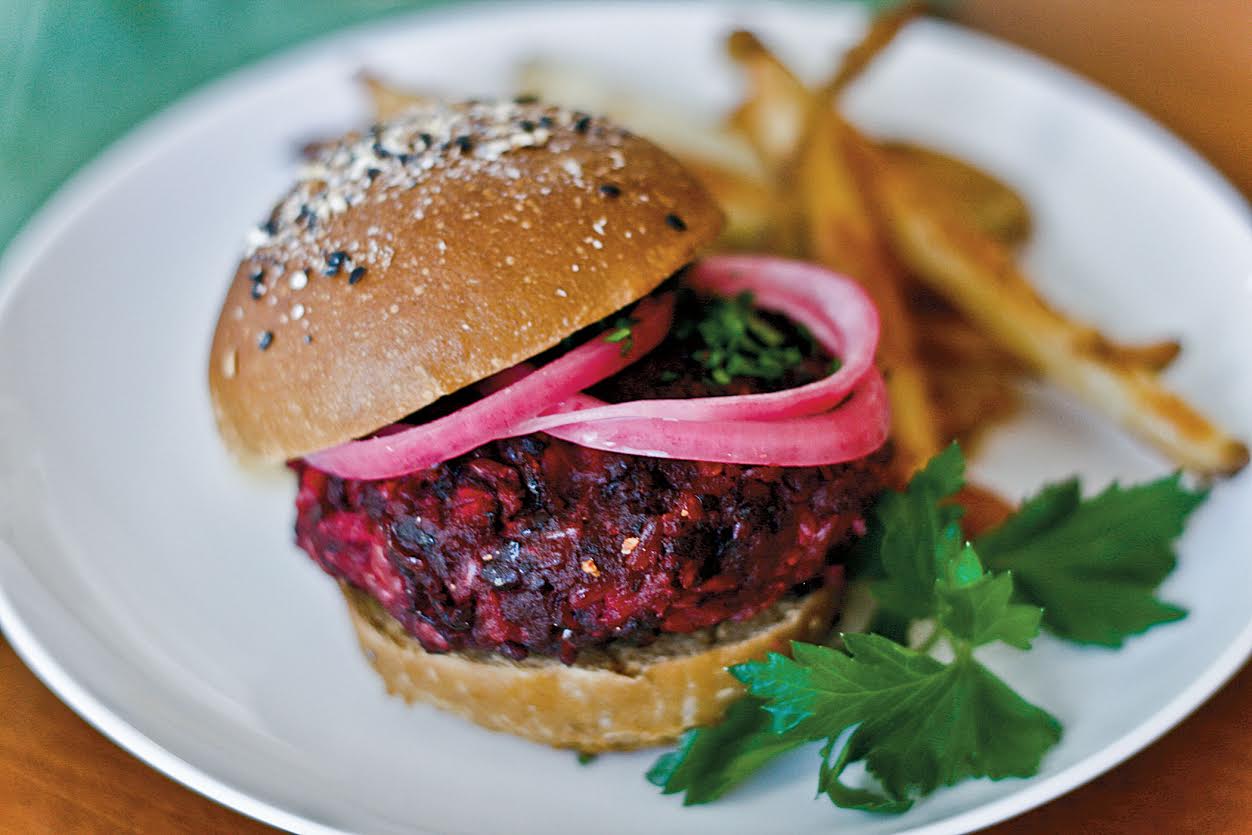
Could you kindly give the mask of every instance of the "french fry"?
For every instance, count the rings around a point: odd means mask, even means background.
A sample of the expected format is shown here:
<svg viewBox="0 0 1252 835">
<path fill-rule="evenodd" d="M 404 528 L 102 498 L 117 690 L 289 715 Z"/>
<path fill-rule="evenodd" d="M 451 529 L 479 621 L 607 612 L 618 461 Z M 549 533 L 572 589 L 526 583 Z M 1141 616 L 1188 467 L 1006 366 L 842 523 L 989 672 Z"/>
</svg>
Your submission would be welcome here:
<svg viewBox="0 0 1252 835">
<path fill-rule="evenodd" d="M 925 4 L 916 0 L 911 0 L 873 18 L 860 41 L 846 52 L 837 71 L 825 88 L 826 95 L 833 97 L 862 75 L 865 70 L 896 37 L 903 27 L 923 13 Z"/>
<path fill-rule="evenodd" d="M 926 188 L 934 201 L 944 203 L 945 209 L 986 234 L 1010 245 L 1020 244 L 1029 236 L 1032 224 L 1031 214 L 1025 200 L 1010 187 L 994 176 L 965 161 L 929 148 L 908 142 L 889 141 L 878 143 L 892 167 L 905 169 L 918 185 Z"/>
<path fill-rule="evenodd" d="M 1180 467 L 1208 476 L 1233 474 L 1248 463 L 1248 447 L 1224 432 L 1177 395 L 1167 390 L 1153 370 L 1122 362 L 1090 341 L 1090 328 L 1076 327 L 1037 297 L 1005 290 L 1028 284 L 1002 247 L 935 211 L 905 175 L 887 165 L 878 151 L 868 142 L 853 135 L 854 159 L 872 185 L 875 207 L 897 253 L 917 278 L 947 299 L 975 325 L 1041 375 L 1105 413 L 1154 446 Z"/>
<path fill-rule="evenodd" d="M 809 95 L 803 84 L 792 73 L 754 34 L 745 30 L 737 30 L 727 38 L 727 52 L 746 74 L 749 93 L 727 119 L 728 126 L 746 138 L 767 170 L 776 180 L 799 146 L 809 106 Z"/>
</svg>

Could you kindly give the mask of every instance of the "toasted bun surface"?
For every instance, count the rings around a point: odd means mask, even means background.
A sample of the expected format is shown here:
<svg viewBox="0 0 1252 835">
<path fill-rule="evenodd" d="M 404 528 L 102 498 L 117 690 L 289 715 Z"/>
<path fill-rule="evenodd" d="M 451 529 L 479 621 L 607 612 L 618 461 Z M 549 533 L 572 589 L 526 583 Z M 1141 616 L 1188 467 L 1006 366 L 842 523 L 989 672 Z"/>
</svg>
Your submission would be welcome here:
<svg viewBox="0 0 1252 835">
<path fill-rule="evenodd" d="M 604 651 L 582 653 L 573 667 L 553 659 L 532 657 L 518 663 L 488 652 L 428 653 L 366 593 L 343 586 L 360 645 L 390 692 L 410 702 L 423 701 L 458 714 L 485 727 L 518 735 L 543 744 L 590 753 L 637 748 L 671 741 L 688 728 L 716 722 L 731 702 L 743 694 L 742 687 L 724 668 L 763 656 L 770 651 L 788 652 L 790 642 L 820 639 L 829 630 L 838 602 L 836 590 L 824 588 L 800 598 L 789 598 L 747 622 L 724 624 L 687 635 L 667 634 L 645 648 L 611 645 Z"/>
<path fill-rule="evenodd" d="M 565 337 L 646 295 L 715 238 L 722 220 L 715 203 L 694 178 L 657 147 L 601 120 L 551 107 L 508 102 L 431 105 L 326 148 L 253 236 L 227 295 L 213 340 L 209 378 L 218 424 L 228 445 L 242 457 L 276 460 L 296 457 L 367 434 L 449 394 L 548 349 Z"/>
</svg>

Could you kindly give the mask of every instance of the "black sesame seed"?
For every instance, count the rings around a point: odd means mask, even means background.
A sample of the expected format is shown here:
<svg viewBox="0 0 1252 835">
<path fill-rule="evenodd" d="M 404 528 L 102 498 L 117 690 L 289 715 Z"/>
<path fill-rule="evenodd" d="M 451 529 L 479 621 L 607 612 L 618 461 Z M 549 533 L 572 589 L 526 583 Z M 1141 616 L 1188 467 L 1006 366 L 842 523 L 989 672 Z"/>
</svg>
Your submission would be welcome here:
<svg viewBox="0 0 1252 835">
<path fill-rule="evenodd" d="M 591 123 L 591 117 L 586 115 L 582 115 L 575 121 L 574 126 L 575 131 L 580 134 L 586 133 Z"/>
<path fill-rule="evenodd" d="M 249 276 L 249 280 L 255 284 L 263 280 L 265 274 L 263 269 L 258 269 Z"/>
<path fill-rule="evenodd" d="M 424 132 L 418 135 L 423 143 L 424 147 L 428 149 L 433 145 L 433 137 L 428 133 Z"/>
<path fill-rule="evenodd" d="M 353 285 L 359 282 L 364 276 L 366 269 L 364 266 L 357 266 L 349 272 L 348 284 Z"/>
<path fill-rule="evenodd" d="M 250 293 L 252 299 L 257 300 L 261 299 L 264 295 L 266 291 L 264 284 L 260 282 L 255 282 L 252 286 Z"/>
<path fill-rule="evenodd" d="M 621 189 L 617 185 L 610 183 L 602 183 L 599 187 L 600 194 L 610 198 L 615 198 L 621 196 Z"/>
<path fill-rule="evenodd" d="M 675 214 L 671 213 L 666 215 L 665 222 L 672 228 L 678 231 L 686 231 L 687 225 L 681 217 Z"/>
<path fill-rule="evenodd" d="M 523 94 L 514 98 L 514 102 L 517 104 L 535 104 L 538 100 L 538 96 L 533 94 Z"/>
<path fill-rule="evenodd" d="M 260 228 L 269 235 L 272 236 L 276 234 L 277 228 L 276 220 L 274 218 L 270 218 L 263 223 Z"/>
<path fill-rule="evenodd" d="M 261 333 L 258 339 L 258 346 L 260 350 L 265 351 L 272 345 L 274 337 L 273 332 L 266 330 Z"/>
<path fill-rule="evenodd" d="M 406 153 L 402 153 L 397 156 L 397 158 L 402 165 L 408 165 L 411 161 L 413 159 L 413 155 Z"/>
<path fill-rule="evenodd" d="M 325 256 L 326 266 L 323 270 L 323 275 L 330 276 L 334 276 L 339 273 L 344 262 L 348 254 L 344 251 L 335 251 Z"/>
<path fill-rule="evenodd" d="M 471 139 L 468 135 L 464 135 L 457 137 L 455 141 L 457 146 L 462 153 L 469 153 L 473 148 L 473 143 Z"/>
<path fill-rule="evenodd" d="M 391 157 L 393 155 L 379 142 L 377 141 L 373 143 L 372 148 L 373 153 L 378 157 L 384 159 Z"/>
<path fill-rule="evenodd" d="M 380 169 L 372 167 L 366 170 L 367 177 L 371 182 L 375 179 L 382 173 Z"/>
<path fill-rule="evenodd" d="M 554 125 L 554 121 L 551 116 L 545 115 L 539 119 L 539 124 L 541 127 L 551 129 Z"/>
<path fill-rule="evenodd" d="M 519 125 L 523 131 L 528 132 L 533 132 L 536 128 L 535 122 L 528 120 L 521 120 Z"/>
<path fill-rule="evenodd" d="M 313 336 L 310 334 L 304 334 L 303 340 L 305 344 L 311 344 L 313 341 Z"/>
</svg>

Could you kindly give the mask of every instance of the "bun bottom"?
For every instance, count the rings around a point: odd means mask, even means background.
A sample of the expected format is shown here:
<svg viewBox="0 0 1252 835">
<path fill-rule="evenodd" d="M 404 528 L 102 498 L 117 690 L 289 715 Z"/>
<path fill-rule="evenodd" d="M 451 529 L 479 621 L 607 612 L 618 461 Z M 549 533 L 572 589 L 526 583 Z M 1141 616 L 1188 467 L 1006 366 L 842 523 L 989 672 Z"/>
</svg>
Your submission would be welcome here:
<svg viewBox="0 0 1252 835">
<path fill-rule="evenodd" d="M 460 715 L 486 728 L 506 732 L 548 745 L 588 753 L 639 748 L 673 741 L 687 728 L 715 723 L 744 689 L 724 668 L 774 652 L 788 652 L 789 642 L 824 638 L 837 611 L 839 583 L 798 598 L 787 598 L 747 622 L 728 623 L 689 634 L 665 634 L 646 647 L 611 644 L 602 650 L 583 650 L 574 666 L 553 659 L 532 656 L 519 662 L 488 652 L 429 653 L 368 595 L 346 585 L 342 587 L 362 650 L 383 679 L 388 692 L 409 702 L 425 702 Z"/>
</svg>

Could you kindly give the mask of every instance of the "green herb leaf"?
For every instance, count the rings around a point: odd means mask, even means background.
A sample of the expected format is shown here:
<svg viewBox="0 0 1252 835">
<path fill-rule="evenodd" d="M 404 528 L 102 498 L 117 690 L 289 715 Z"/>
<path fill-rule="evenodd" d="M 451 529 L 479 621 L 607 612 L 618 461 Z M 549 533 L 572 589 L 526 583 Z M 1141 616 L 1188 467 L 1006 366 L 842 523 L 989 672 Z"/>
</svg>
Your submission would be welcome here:
<svg viewBox="0 0 1252 835">
<path fill-rule="evenodd" d="M 964 644 L 958 645 L 957 658 L 948 665 L 877 635 L 851 634 L 843 636 L 848 652 L 796 643 L 793 661 L 775 655 L 766 662 L 741 665 L 732 670 L 774 717 L 773 730 L 799 732 L 808 737 L 836 740 L 848 730 L 856 729 L 844 744 L 850 751 L 829 762 L 833 744 L 829 742 L 820 786 L 834 802 L 897 811 L 916 797 L 968 778 L 1026 776 L 1036 773 L 1043 755 L 1060 739 L 1060 725 L 1051 715 L 1024 700 L 974 659 Z M 848 764 L 863 759 L 869 772 L 882 784 L 884 796 L 847 788 L 838 779 Z"/>
<path fill-rule="evenodd" d="M 1156 589 L 1177 564 L 1173 546 L 1187 519 L 1208 493 L 1185 489 L 1178 474 L 1143 485 L 1125 488 L 1115 484 L 1093 498 L 1083 501 L 1077 480 L 1050 485 L 1024 504 L 1018 513 L 974 543 L 986 564 L 995 571 L 1012 570 L 1020 597 L 1045 608 L 1044 624 L 1060 637 L 1081 643 L 1120 647 L 1127 637 L 1185 616 L 1185 610 L 1156 598 Z"/>
<path fill-rule="evenodd" d="M 926 618 L 935 614 L 935 583 L 939 576 L 937 568 L 942 559 L 960 546 L 958 522 L 963 511 L 958 505 L 942 503 L 963 486 L 965 462 L 959 446 L 953 444 L 930 461 L 925 468 L 916 474 L 904 492 L 890 492 L 881 497 L 870 517 L 869 532 L 859 545 L 858 566 L 862 575 L 881 578 L 870 584 L 873 595 L 885 611 L 902 618 Z M 939 545 L 944 545 L 948 551 L 940 553 Z"/>
<path fill-rule="evenodd" d="M 647 779 L 667 794 L 685 792 L 684 805 L 703 804 L 718 798 L 779 756 L 807 742 L 803 736 L 778 734 L 771 729 L 771 716 L 761 709 L 761 703 L 757 699 L 744 698 L 732 704 L 722 722 L 714 726 L 689 731 L 682 737 L 677 748 L 659 758 L 647 774 Z"/>
<path fill-rule="evenodd" d="M 693 353 L 692 357 L 704 367 L 710 380 L 719 385 L 728 385 L 737 377 L 777 380 L 803 361 L 805 353 L 800 346 L 787 344 L 788 336 L 769 322 L 755 310 L 752 293 L 743 293 L 733 298 L 716 297 L 702 302 L 699 320 L 681 322 L 675 328 L 676 335 L 683 340 L 697 333 L 704 346 Z"/>
<path fill-rule="evenodd" d="M 639 320 L 624 316 L 617 319 L 605 337 L 605 341 L 611 343 L 621 343 L 621 356 L 627 356 L 634 347 L 633 332 L 633 327 Z"/>
<path fill-rule="evenodd" d="M 966 544 L 955 559 L 948 563 L 946 574 L 937 582 L 938 622 L 941 629 L 975 647 L 999 641 L 1024 650 L 1028 649 L 1039 632 L 1043 610 L 1038 607 L 1013 603 L 1013 580 L 1010 573 L 995 575 L 985 571 L 975 550 Z"/>
</svg>

